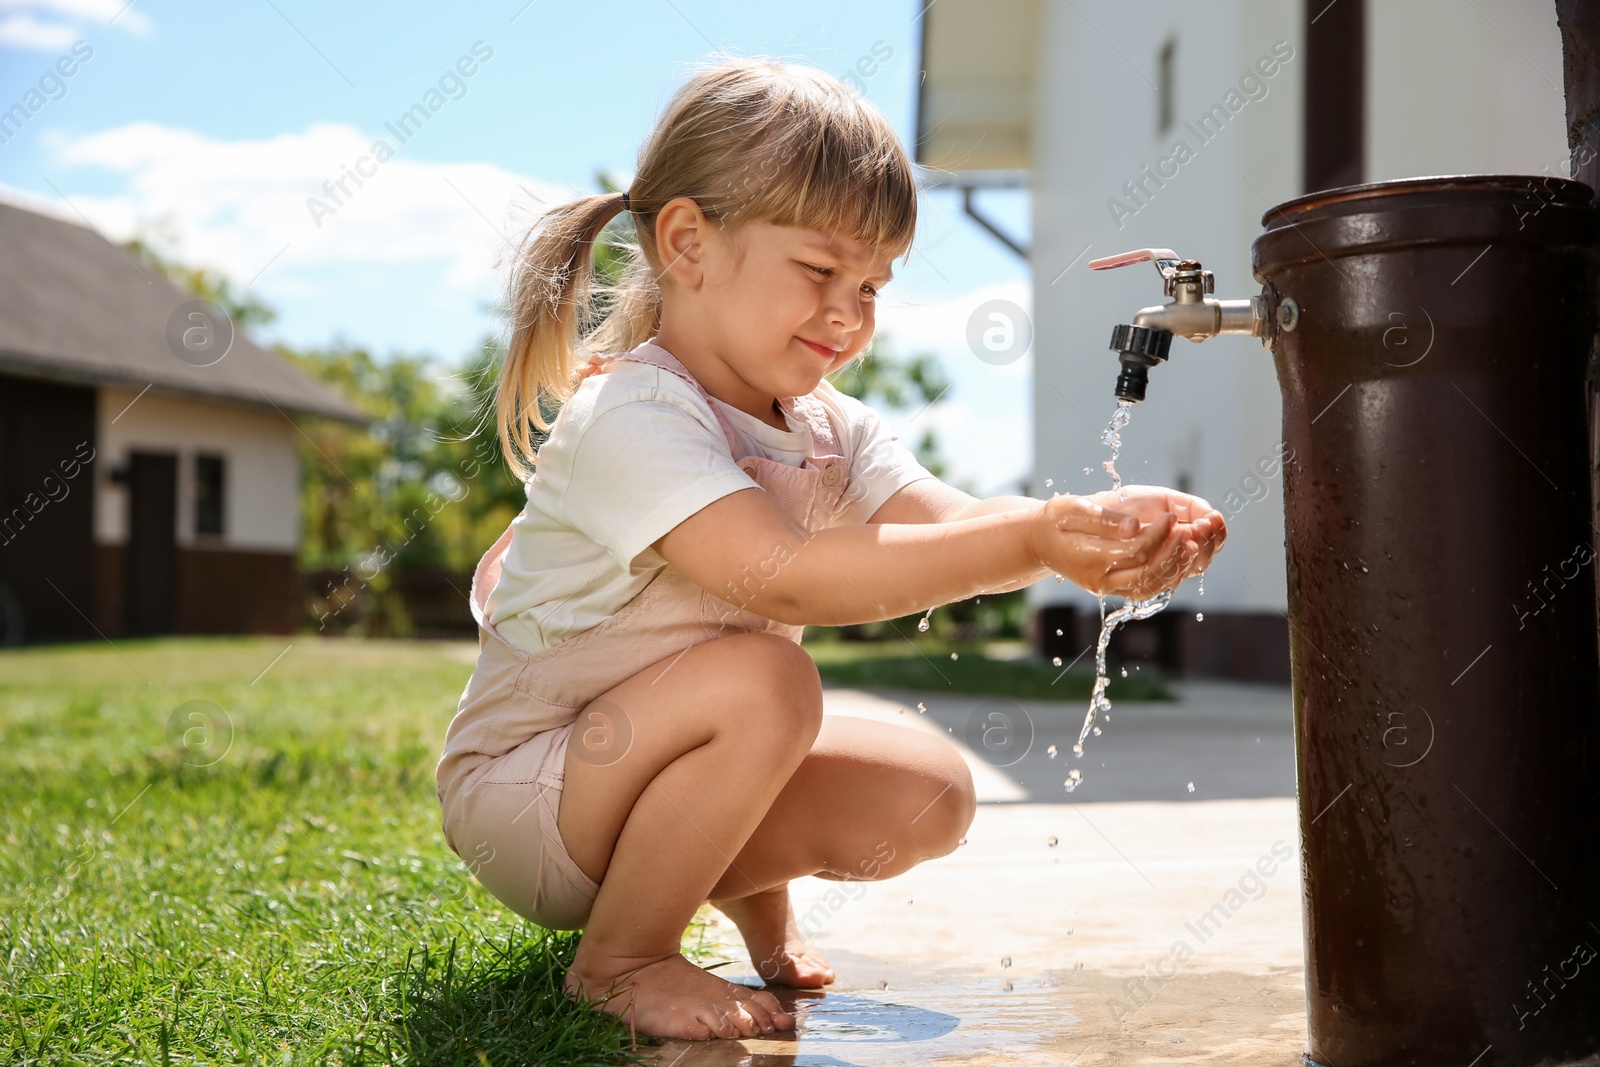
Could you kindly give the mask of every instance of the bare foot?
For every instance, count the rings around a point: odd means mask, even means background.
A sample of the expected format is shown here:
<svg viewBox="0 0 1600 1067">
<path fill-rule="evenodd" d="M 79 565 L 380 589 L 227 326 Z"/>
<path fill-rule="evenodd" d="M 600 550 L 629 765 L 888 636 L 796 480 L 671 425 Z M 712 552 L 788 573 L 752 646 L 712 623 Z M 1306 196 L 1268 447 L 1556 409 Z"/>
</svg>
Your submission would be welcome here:
<svg viewBox="0 0 1600 1067">
<path fill-rule="evenodd" d="M 636 1034 L 693 1040 L 752 1037 L 795 1028 L 795 1017 L 783 1011 L 772 993 L 733 984 L 691 963 L 680 953 L 644 963 L 599 958 L 599 952 L 585 954 L 582 941 L 564 980 L 565 993 L 595 1001 L 592 1007 L 616 1014 L 628 1021 Z"/>
<path fill-rule="evenodd" d="M 806 945 L 800 935 L 789 899 L 788 886 L 785 884 L 763 892 L 728 900 L 715 900 L 710 902 L 731 919 L 739 929 L 758 974 L 766 983 L 802 988 L 819 988 L 832 982 L 835 977 L 824 956 Z"/>
</svg>

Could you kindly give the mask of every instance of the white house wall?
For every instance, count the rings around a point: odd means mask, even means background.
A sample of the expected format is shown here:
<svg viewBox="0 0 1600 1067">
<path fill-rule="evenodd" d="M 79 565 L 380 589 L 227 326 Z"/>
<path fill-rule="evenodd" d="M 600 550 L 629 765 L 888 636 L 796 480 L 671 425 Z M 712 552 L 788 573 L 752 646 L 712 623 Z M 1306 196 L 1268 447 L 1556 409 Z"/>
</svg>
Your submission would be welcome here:
<svg viewBox="0 0 1600 1067">
<path fill-rule="evenodd" d="M 1302 192 L 1303 17 L 1300 4 L 1250 0 L 1204 5 L 1131 5 L 1101 0 L 1050 0 L 1043 18 L 1034 147 L 1035 495 L 1056 489 L 1082 493 L 1107 488 L 1100 435 L 1115 406 L 1116 358 L 1107 348 L 1112 328 L 1143 306 L 1165 302 L 1154 267 L 1144 263 L 1104 273 L 1087 269 L 1089 259 L 1143 247 L 1169 247 L 1215 272 L 1217 298 L 1243 298 L 1260 290 L 1250 273 L 1249 249 L 1267 208 Z M 1365 180 L 1462 172 L 1555 173 L 1564 154 L 1560 48 L 1553 4 L 1528 0 L 1408 0 L 1367 4 L 1368 94 Z M 1223 337 L 1197 344 L 1175 338 L 1169 362 L 1151 371 L 1148 400 L 1135 406 L 1119 466 L 1126 482 L 1182 482 L 1220 506 L 1234 492 L 1229 544 L 1207 577 L 1203 601 L 1187 581 L 1173 602 L 1179 609 L 1259 613 L 1286 609 L 1281 477 L 1257 480 L 1251 471 L 1281 440 L 1281 404 L 1270 354 L 1253 338 Z M 1282 40 L 1293 56 L 1204 144 L 1189 127 Z M 1158 53 L 1168 36 L 1176 37 L 1174 127 L 1156 133 Z M 1122 187 L 1171 151 L 1182 139 L 1194 155 L 1139 204 Z M 1095 602 L 1071 585 L 1045 582 L 1030 589 L 1033 604 Z M 1114 196 L 1137 210 L 1117 225 L 1106 203 Z"/>
<path fill-rule="evenodd" d="M 1164 5 L 1153 18 L 1148 6 L 1075 0 L 1050 4 L 1046 19 L 1035 147 L 1035 307 L 1037 347 L 1035 493 L 1047 477 L 1072 492 L 1100 491 L 1110 484 L 1100 467 L 1108 452 L 1098 439 L 1115 406 L 1116 357 L 1107 348 L 1112 328 L 1145 306 L 1166 301 L 1150 263 L 1100 273 L 1088 270 L 1089 259 L 1146 246 L 1169 247 L 1215 271 L 1218 298 L 1243 297 L 1259 290 L 1249 273 L 1249 245 L 1265 207 L 1294 193 L 1300 176 L 1298 50 L 1212 139 L 1205 144 L 1184 125 L 1221 101 L 1260 57 L 1271 57 L 1275 40 L 1298 41 L 1298 25 L 1290 5 L 1238 5 Z M 1217 505 L 1279 441 L 1279 400 L 1269 355 L 1255 339 L 1227 337 L 1196 344 L 1177 338 L 1168 363 L 1152 371 L 1147 401 L 1135 406 L 1119 466 L 1126 482 L 1187 483 Z M 1268 497 L 1248 503 L 1231 521 L 1229 544 L 1208 577 L 1203 602 L 1187 582 L 1173 602 L 1181 608 L 1257 612 L 1284 607 L 1282 504 L 1273 478 Z M 1162 134 L 1156 130 L 1158 50 L 1170 34 L 1176 41 L 1174 125 Z M 1170 154 L 1181 139 L 1195 155 L 1138 205 L 1122 187 Z M 1032 588 L 1037 603 L 1094 603 L 1069 585 L 1046 583 Z M 1106 204 L 1114 196 L 1138 210 L 1119 225 Z"/>
<path fill-rule="evenodd" d="M 1368 2 L 1366 41 L 1369 59 L 1367 161 L 1370 180 L 1431 174 L 1470 173 L 1522 173 L 1567 176 L 1562 52 L 1554 0 L 1406 0 L 1402 3 Z"/>
<path fill-rule="evenodd" d="M 147 392 L 135 402 L 136 391 L 107 387 L 99 389 L 97 424 L 95 538 L 98 543 L 121 544 L 127 540 L 127 490 L 109 480 L 109 471 L 126 463 L 130 450 L 178 453 L 178 544 L 252 551 L 295 552 L 299 542 L 299 466 L 296 429 L 282 416 L 237 405 L 207 402 Z M 224 535 L 195 537 L 195 455 L 203 453 L 225 456 Z"/>
</svg>

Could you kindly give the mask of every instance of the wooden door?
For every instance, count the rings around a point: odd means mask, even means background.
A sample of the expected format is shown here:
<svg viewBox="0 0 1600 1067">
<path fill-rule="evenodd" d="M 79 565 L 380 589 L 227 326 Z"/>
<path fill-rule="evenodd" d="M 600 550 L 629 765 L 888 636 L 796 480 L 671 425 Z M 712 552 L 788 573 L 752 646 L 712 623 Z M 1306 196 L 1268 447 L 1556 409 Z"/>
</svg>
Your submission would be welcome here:
<svg viewBox="0 0 1600 1067">
<path fill-rule="evenodd" d="M 127 586 L 127 631 L 132 634 L 158 634 L 174 632 L 176 624 L 177 555 L 176 550 L 177 486 L 177 455 L 169 453 L 131 452 L 128 467 L 129 509 L 129 532 L 126 562 Z"/>
</svg>

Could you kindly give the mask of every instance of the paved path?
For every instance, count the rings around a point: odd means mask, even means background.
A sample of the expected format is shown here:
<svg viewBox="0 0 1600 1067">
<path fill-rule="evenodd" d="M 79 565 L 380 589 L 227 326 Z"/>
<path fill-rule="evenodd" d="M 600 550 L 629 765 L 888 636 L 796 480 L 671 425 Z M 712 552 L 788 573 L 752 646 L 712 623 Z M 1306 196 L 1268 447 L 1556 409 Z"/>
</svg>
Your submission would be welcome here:
<svg viewBox="0 0 1600 1067">
<path fill-rule="evenodd" d="M 827 1065 L 974 1064 L 1062 1065 L 1157 1064 L 1295 1065 L 1306 1044 L 1296 809 L 1288 691 L 1272 687 L 1187 683 L 1180 703 L 1117 704 L 1110 729 L 1087 743 L 1083 761 L 1069 758 L 1084 709 L 1078 704 L 1022 703 L 1036 736 L 1026 755 L 1001 768 L 992 754 L 966 749 L 983 800 L 964 847 L 888 881 L 845 883 L 808 878 L 791 883 L 797 917 L 809 941 L 828 956 L 839 978 L 825 994 L 778 991 L 801 1014 L 801 1031 L 783 1040 L 666 1043 L 656 1054 L 661 1064 Z M 982 699 L 829 689 L 827 713 L 880 717 L 943 733 L 958 744 Z M 708 935 L 731 964 L 717 973 L 759 985 L 732 926 L 708 908 L 714 922 Z M 1056 787 L 1072 764 L 1084 767 L 1085 782 L 1069 796 Z M 1052 741 L 1061 753 L 1052 761 L 1042 750 Z"/>
</svg>

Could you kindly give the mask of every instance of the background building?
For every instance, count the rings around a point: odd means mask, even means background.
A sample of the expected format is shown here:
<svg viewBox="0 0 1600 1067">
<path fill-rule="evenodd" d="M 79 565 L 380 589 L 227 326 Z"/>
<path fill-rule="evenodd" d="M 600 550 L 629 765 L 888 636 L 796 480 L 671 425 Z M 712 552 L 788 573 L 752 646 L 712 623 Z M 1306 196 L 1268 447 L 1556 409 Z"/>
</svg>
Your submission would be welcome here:
<svg viewBox="0 0 1600 1067">
<path fill-rule="evenodd" d="M 170 282 L 157 268 L 84 227 L 0 202 L 0 639 L 2 643 L 156 633 L 289 632 L 301 598 L 295 559 L 300 539 L 298 432 L 292 418 L 306 413 L 359 422 L 360 414 L 345 399 L 233 330 L 227 320 Z"/>
<path fill-rule="evenodd" d="M 1140 5 L 1097 0 L 942 0 L 924 13 L 917 155 L 935 181 L 970 188 L 1021 183 L 1032 192 L 1032 235 L 1023 245 L 1033 271 L 1034 494 L 1104 489 L 1102 432 L 1114 408 L 1115 356 L 1107 349 L 1111 330 L 1142 307 L 1167 300 L 1150 264 L 1091 273 L 1089 260 L 1141 247 L 1168 247 L 1215 272 L 1217 298 L 1245 298 L 1261 288 L 1250 275 L 1250 245 L 1268 208 L 1302 193 L 1360 182 L 1460 172 L 1567 176 L 1561 45 L 1554 4 L 1535 0 L 1412 0 L 1400 5 L 1347 0 Z M 1279 474 L 1280 402 L 1271 356 L 1255 339 L 1223 336 L 1197 345 L 1175 338 L 1169 363 L 1152 371 L 1148 399 L 1134 408 L 1120 468 L 1126 480 L 1171 485 L 1204 495 L 1230 516 L 1230 539 L 1199 595 L 1192 581 L 1129 642 L 1187 672 L 1265 679 L 1288 678 L 1285 561 Z M 1070 585 L 1046 582 L 1029 591 L 1046 652 L 1076 657 L 1099 624 L 1096 601 Z M 1421 309 L 1396 307 L 1395 351 L 1420 353 L 1429 339 Z"/>
</svg>

